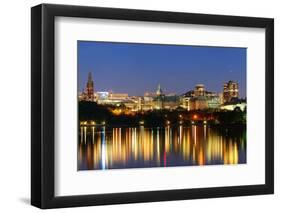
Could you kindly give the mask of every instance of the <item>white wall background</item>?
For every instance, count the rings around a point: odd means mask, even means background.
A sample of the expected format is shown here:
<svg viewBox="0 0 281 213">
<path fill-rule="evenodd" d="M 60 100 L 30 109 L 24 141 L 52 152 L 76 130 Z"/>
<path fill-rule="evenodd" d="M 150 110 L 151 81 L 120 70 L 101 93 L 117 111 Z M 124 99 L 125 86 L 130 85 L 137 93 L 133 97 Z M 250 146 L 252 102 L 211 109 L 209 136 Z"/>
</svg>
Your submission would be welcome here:
<svg viewBox="0 0 281 213">
<path fill-rule="evenodd" d="M 35 0 L 23 1 L 22 0 L 1 1 L 0 22 L 1 29 L 0 38 L 0 89 L 1 93 L 0 116 L 0 139 L 1 143 L 0 150 L 0 212 L 36 212 L 41 211 L 29 205 L 30 189 L 30 7 L 43 2 Z M 277 0 L 252 1 L 248 0 L 233 0 L 229 1 L 221 0 L 194 0 L 190 1 L 186 0 L 121 0 L 117 1 L 111 0 L 104 1 L 100 0 L 55 0 L 51 1 L 45 0 L 44 3 L 75 4 L 94 6 L 117 7 L 140 9 L 160 10 L 217 14 L 250 16 L 271 17 L 275 18 L 275 123 L 275 195 L 255 196 L 230 198 L 208 199 L 181 201 L 118 205 L 49 210 L 53 212 L 90 212 L 95 211 L 110 212 L 114 211 L 121 212 L 166 212 L 178 211 L 183 212 L 235 212 L 277 212 L 281 205 L 281 146 L 279 142 L 281 138 L 280 130 L 281 124 L 280 120 L 281 106 L 280 84 L 281 78 L 280 71 L 281 65 L 279 59 L 281 52 L 280 40 L 281 36 L 281 3 Z"/>
</svg>

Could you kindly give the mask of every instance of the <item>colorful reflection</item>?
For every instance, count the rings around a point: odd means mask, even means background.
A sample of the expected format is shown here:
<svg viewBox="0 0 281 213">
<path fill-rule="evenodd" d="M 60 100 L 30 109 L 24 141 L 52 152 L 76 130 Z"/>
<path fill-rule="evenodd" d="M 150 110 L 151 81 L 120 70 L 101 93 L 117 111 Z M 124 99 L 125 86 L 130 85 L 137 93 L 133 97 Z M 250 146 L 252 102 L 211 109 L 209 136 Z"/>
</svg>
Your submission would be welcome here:
<svg viewBox="0 0 281 213">
<path fill-rule="evenodd" d="M 222 133 L 216 129 L 203 125 L 188 126 L 147 128 L 143 126 L 128 128 L 117 128 L 84 126 L 80 128 L 78 150 L 78 170 L 97 170 L 131 168 L 163 167 L 174 166 L 208 165 L 223 164 L 239 164 L 246 163 L 246 130 L 240 131 L 233 135 L 226 132 Z"/>
</svg>

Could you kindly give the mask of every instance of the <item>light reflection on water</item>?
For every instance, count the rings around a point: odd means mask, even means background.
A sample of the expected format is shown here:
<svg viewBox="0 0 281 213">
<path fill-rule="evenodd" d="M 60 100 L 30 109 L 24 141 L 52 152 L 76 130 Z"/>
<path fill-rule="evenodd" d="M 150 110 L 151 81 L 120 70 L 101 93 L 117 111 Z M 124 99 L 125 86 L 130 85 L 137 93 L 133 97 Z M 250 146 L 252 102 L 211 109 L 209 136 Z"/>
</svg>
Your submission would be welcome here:
<svg viewBox="0 0 281 213">
<path fill-rule="evenodd" d="M 78 170 L 111 169 L 134 168 L 156 167 L 177 166 L 203 165 L 226 164 L 237 164 L 246 163 L 246 129 L 234 136 L 230 136 L 226 133 L 223 134 L 212 128 L 205 125 L 193 126 L 187 126 L 146 128 L 142 126 L 138 127 L 112 128 L 106 127 L 80 126 L 79 140 L 78 145 Z"/>
</svg>

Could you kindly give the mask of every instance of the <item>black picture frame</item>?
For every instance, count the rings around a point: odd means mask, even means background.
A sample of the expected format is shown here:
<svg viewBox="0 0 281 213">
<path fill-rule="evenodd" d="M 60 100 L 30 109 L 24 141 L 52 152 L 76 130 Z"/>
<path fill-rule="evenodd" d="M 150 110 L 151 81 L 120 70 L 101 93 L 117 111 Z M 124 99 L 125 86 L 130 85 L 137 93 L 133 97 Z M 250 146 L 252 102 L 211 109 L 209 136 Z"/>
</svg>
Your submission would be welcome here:
<svg viewBox="0 0 281 213">
<path fill-rule="evenodd" d="M 97 7 L 75 6 L 46 4 L 42 4 L 31 8 L 31 125 L 31 204 L 37 207 L 45 209 L 50 208 L 69 207 L 127 203 L 148 202 L 189 199 L 206 198 L 212 198 L 232 196 L 240 196 L 266 194 L 270 194 L 274 193 L 274 20 L 270 18 L 245 17 L 172 12 L 107 8 Z M 55 197 L 54 192 L 55 187 L 54 152 L 55 113 L 54 62 L 55 57 L 54 50 L 54 21 L 57 16 L 70 17 L 93 18 L 138 21 L 191 24 L 229 26 L 260 28 L 264 28 L 266 33 L 265 64 L 266 105 L 265 152 L 265 184 L 258 185 L 232 186 L 207 188 L 136 192 L 90 195 L 78 195 Z"/>
</svg>

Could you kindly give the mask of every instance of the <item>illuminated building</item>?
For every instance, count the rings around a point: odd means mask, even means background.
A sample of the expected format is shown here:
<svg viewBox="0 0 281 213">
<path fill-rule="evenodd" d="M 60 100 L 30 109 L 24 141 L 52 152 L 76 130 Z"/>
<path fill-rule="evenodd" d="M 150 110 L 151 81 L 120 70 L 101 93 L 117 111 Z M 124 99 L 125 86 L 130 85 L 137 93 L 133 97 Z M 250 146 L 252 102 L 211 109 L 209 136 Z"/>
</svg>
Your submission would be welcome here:
<svg viewBox="0 0 281 213">
<path fill-rule="evenodd" d="M 194 90 L 189 91 L 182 96 L 181 99 L 181 106 L 189 111 L 190 110 L 201 110 L 211 108 L 219 108 L 220 104 L 220 99 L 218 95 L 216 93 L 208 91 L 205 90 L 205 86 L 202 84 L 197 84 L 194 89 Z"/>
<path fill-rule="evenodd" d="M 233 99 L 229 102 L 224 103 L 219 109 L 232 111 L 238 108 L 242 111 L 244 111 L 246 109 L 247 103 L 246 105 L 246 100 L 244 100 L 236 98 L 231 98 Z"/>
<path fill-rule="evenodd" d="M 190 109 L 190 105 L 191 101 L 190 103 L 191 97 L 187 96 L 182 96 L 180 102 L 181 100 L 181 105 L 180 106 L 185 109 L 187 109 L 188 112 Z"/>
<path fill-rule="evenodd" d="M 156 93 L 156 95 L 159 96 L 163 95 L 163 93 L 160 85 L 159 83 Z"/>
<path fill-rule="evenodd" d="M 135 112 L 140 110 L 139 99 L 136 97 L 133 98 L 133 97 L 129 99 L 125 102 L 123 102 L 123 103 L 127 110 L 127 113 L 131 112 Z"/>
<path fill-rule="evenodd" d="M 163 104 L 165 95 L 163 93 L 160 85 L 159 83 L 156 93 L 156 100 L 155 109 L 163 109 L 164 105 Z"/>
<path fill-rule="evenodd" d="M 199 110 L 206 109 L 208 108 L 207 99 L 205 96 L 198 96 L 200 97 L 195 97 L 190 100 L 190 110 Z"/>
<path fill-rule="evenodd" d="M 156 93 L 149 93 L 147 91 L 141 99 L 141 103 L 140 101 L 141 106 L 141 110 L 145 111 L 152 110 L 153 110 L 154 106 L 155 106 L 155 102 L 154 101 L 156 98 Z"/>
<path fill-rule="evenodd" d="M 222 104 L 223 104 L 223 93 L 221 93 L 223 92 L 219 93 L 219 103 Z"/>
<path fill-rule="evenodd" d="M 110 105 L 118 107 L 117 111 L 113 112 L 116 114 L 123 112 L 126 114 L 130 114 L 130 112 L 135 112 L 141 110 L 141 106 L 140 102 L 141 97 L 134 96 L 130 96 L 126 93 L 121 93 L 103 92 L 96 92 L 95 94 L 97 103 L 103 105 Z M 122 109 L 119 113 L 119 108 L 121 109 L 122 107 Z"/>
<path fill-rule="evenodd" d="M 219 96 L 211 96 L 207 97 L 207 102 L 208 108 L 215 109 L 215 108 L 219 108 L 221 104 L 221 100 Z"/>
<path fill-rule="evenodd" d="M 143 97 L 140 97 L 140 103 L 141 107 L 138 108 L 142 110 L 142 111 L 157 110 L 166 109 L 171 110 L 175 109 L 180 106 L 179 96 L 178 96 L 174 93 L 172 93 L 165 95 L 162 90 L 160 84 L 159 84 L 155 93 L 152 93 L 146 92 Z"/>
<path fill-rule="evenodd" d="M 205 90 L 205 86 L 202 84 L 197 84 L 194 89 L 195 90 L 191 90 L 185 93 L 185 94 L 182 96 L 191 98 L 194 97 L 202 97 L 200 96 L 207 97 L 213 97 L 217 96 L 217 94 L 213 92 L 207 91 Z"/>
<path fill-rule="evenodd" d="M 107 91 L 103 92 L 96 92 L 95 95 L 97 100 L 108 100 L 109 94 L 109 92 L 105 92 Z"/>
<path fill-rule="evenodd" d="M 95 94 L 97 102 L 97 103 L 102 104 L 116 105 L 121 104 L 129 100 L 130 98 L 128 94 L 126 93 L 114 93 L 105 91 L 103 92 L 96 92 Z"/>
<path fill-rule="evenodd" d="M 89 72 L 88 77 L 87 84 L 86 82 L 86 87 L 82 93 L 80 93 L 79 98 L 79 100 L 90 101 L 95 101 L 94 90 L 94 84 L 92 76 L 92 74 L 93 73 Z"/>
<path fill-rule="evenodd" d="M 86 100 L 90 101 L 94 101 L 94 83 L 93 81 L 91 72 L 89 72 L 88 76 L 88 80 L 86 86 L 85 92 L 86 96 Z"/>
<path fill-rule="evenodd" d="M 194 93 L 195 98 L 196 97 L 201 96 L 205 96 L 205 88 L 203 84 L 198 84 L 195 86 Z"/>
<path fill-rule="evenodd" d="M 179 96 L 179 95 L 172 93 L 164 94 L 163 90 L 159 84 L 155 92 L 147 92 L 142 96 L 131 96 L 127 93 L 116 93 L 105 91 L 99 91 L 94 93 L 94 84 L 91 73 L 89 73 L 87 82 L 85 90 L 79 94 L 79 100 L 90 101 L 96 101 L 98 104 L 107 105 L 111 108 L 118 111 L 118 113 L 133 114 L 138 111 L 164 110 L 173 110 L 178 109 L 190 111 L 191 110 L 217 109 L 228 110 L 232 110 L 236 107 L 240 107 L 242 111 L 245 107 L 247 103 L 239 103 L 240 100 L 236 97 L 238 94 L 238 84 L 232 81 L 230 81 L 224 85 L 224 92 L 219 94 L 212 92 L 206 90 L 204 84 L 197 84 L 194 89 L 187 92 Z"/>
<path fill-rule="evenodd" d="M 99 92 L 97 92 L 95 93 L 96 101 L 98 104 L 106 104 L 108 102 L 109 92 L 103 91 Z"/>
<path fill-rule="evenodd" d="M 127 100 L 129 96 L 128 93 L 109 93 L 108 99 L 111 100 L 123 101 Z"/>
<path fill-rule="evenodd" d="M 180 101 L 179 96 L 178 96 L 174 94 L 169 94 L 165 96 L 164 99 L 163 105 L 164 109 L 173 110 L 179 107 L 180 105 Z"/>
<path fill-rule="evenodd" d="M 232 98 L 238 98 L 239 96 L 239 94 L 238 83 L 233 81 L 229 81 L 223 85 L 223 103 L 230 102 Z"/>
</svg>

